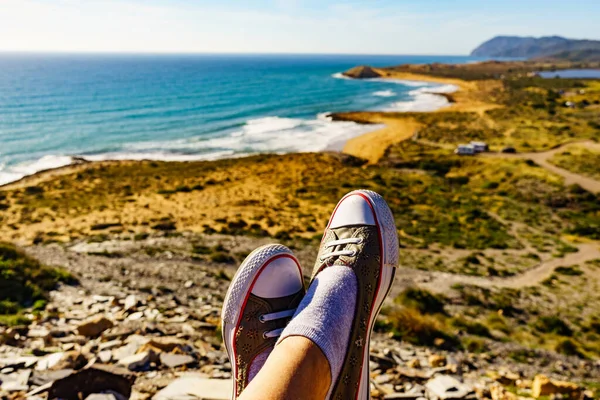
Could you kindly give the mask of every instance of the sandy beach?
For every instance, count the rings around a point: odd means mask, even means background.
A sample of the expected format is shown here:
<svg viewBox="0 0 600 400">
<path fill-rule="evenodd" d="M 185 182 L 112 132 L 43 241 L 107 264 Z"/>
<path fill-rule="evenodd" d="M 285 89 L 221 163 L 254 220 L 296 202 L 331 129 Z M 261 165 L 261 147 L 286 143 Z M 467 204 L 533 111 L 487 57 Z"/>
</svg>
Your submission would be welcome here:
<svg viewBox="0 0 600 400">
<path fill-rule="evenodd" d="M 351 121 L 360 123 L 385 124 L 384 128 L 356 137 L 347 141 L 342 151 L 348 154 L 365 159 L 371 164 L 375 164 L 384 156 L 387 149 L 392 145 L 411 138 L 421 126 L 409 113 L 389 112 L 351 112 L 347 113 L 337 113 L 332 116 L 334 120 Z M 433 77 L 419 74 L 391 71 L 384 69 L 373 69 L 385 79 L 404 80 L 409 81 L 434 83 L 457 86 L 458 90 L 451 93 L 436 93 L 434 87 L 431 91 L 432 95 L 443 96 L 449 99 L 450 105 L 430 112 L 442 113 L 455 112 L 476 112 L 483 116 L 486 110 L 500 107 L 496 104 L 488 103 L 477 98 L 477 94 L 483 89 L 490 89 L 482 86 L 498 85 L 494 82 L 469 82 L 457 79 Z"/>
</svg>

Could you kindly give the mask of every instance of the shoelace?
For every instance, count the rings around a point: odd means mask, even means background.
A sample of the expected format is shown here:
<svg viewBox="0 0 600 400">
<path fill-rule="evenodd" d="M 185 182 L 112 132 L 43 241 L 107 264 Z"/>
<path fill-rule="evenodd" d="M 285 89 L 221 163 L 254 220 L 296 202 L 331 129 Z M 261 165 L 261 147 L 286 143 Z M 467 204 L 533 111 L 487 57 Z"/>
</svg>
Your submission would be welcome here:
<svg viewBox="0 0 600 400">
<path fill-rule="evenodd" d="M 332 251 L 328 253 L 323 253 L 319 258 L 321 262 L 322 262 L 332 257 L 339 256 L 348 256 L 352 257 L 356 255 L 356 250 L 343 249 L 342 250 Z M 363 238 L 347 238 L 343 239 L 335 240 L 325 243 L 324 248 L 326 249 L 340 245 L 351 244 L 360 244 L 363 242 Z"/>
<path fill-rule="evenodd" d="M 270 313 L 259 315 L 259 321 L 262 323 L 279 319 L 286 318 L 293 316 L 296 311 L 296 308 L 277 312 Z M 264 339 L 276 337 L 280 336 L 284 329 L 285 328 L 282 328 L 269 331 L 265 331 L 263 334 Z"/>
</svg>

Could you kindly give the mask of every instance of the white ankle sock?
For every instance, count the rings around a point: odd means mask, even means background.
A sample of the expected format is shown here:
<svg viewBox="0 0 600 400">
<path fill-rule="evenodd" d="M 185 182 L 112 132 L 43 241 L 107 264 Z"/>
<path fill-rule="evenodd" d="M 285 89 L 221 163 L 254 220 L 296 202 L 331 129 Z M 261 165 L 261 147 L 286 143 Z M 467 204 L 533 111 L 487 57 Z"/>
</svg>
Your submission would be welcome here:
<svg viewBox="0 0 600 400">
<path fill-rule="evenodd" d="M 355 308 L 357 288 L 357 279 L 352 269 L 345 266 L 335 265 L 320 272 L 311 285 L 291 321 L 282 333 L 277 343 L 290 336 L 303 336 L 315 343 L 322 351 L 330 364 L 332 386 L 340 373 L 347 349 Z"/>
</svg>

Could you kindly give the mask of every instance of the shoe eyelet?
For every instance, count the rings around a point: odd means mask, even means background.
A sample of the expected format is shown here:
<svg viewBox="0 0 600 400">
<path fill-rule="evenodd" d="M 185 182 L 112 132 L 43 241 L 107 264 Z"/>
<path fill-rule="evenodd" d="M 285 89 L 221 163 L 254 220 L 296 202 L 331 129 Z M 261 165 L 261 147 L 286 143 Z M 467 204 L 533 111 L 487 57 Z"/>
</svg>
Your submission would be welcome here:
<svg viewBox="0 0 600 400">
<path fill-rule="evenodd" d="M 364 240 L 362 237 L 361 238 L 360 236 L 357 244 L 363 244 Z"/>
<path fill-rule="evenodd" d="M 357 255 L 357 251 L 355 250 L 354 249 L 351 253 L 350 255 L 349 253 L 349 257 L 355 257 Z"/>
<path fill-rule="evenodd" d="M 268 339 L 267 332 L 266 330 L 262 335 L 263 339 L 266 339 L 264 340 Z"/>
<path fill-rule="evenodd" d="M 258 318 L 258 319 L 260 323 L 264 323 L 266 322 L 264 318 L 264 315 L 260 315 Z"/>
</svg>

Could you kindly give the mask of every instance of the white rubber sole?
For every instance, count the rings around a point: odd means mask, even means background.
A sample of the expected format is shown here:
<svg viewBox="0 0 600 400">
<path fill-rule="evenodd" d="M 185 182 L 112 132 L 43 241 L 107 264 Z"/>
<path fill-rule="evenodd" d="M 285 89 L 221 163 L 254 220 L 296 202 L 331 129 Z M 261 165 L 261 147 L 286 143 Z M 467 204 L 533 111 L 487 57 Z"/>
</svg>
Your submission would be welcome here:
<svg viewBox="0 0 600 400">
<path fill-rule="evenodd" d="M 377 222 L 381 237 L 382 253 L 382 267 L 381 267 L 379 288 L 372 309 L 368 327 L 368 334 L 366 340 L 367 345 L 364 346 L 363 361 L 361 376 L 357 398 L 359 400 L 365 400 L 370 399 L 370 373 L 369 369 L 370 351 L 370 339 L 375 321 L 379 313 L 385 299 L 389 292 L 393 282 L 399 258 L 399 251 L 397 231 L 393 215 L 389 207 L 382 196 L 372 191 L 364 190 L 358 190 L 347 194 L 340 202 L 349 196 L 357 194 L 368 200 L 376 216 Z"/>
<path fill-rule="evenodd" d="M 237 370 L 234 347 L 235 332 L 242 312 L 242 309 L 256 278 L 266 264 L 275 257 L 286 256 L 291 257 L 299 266 L 299 263 L 290 249 L 285 246 L 277 244 L 273 244 L 260 247 L 251 252 L 242 263 L 238 269 L 231 282 L 225 297 L 221 314 L 222 322 L 222 336 L 231 365 L 233 380 L 233 387 L 232 400 L 236 395 L 236 387 L 235 378 L 237 375 Z"/>
</svg>

